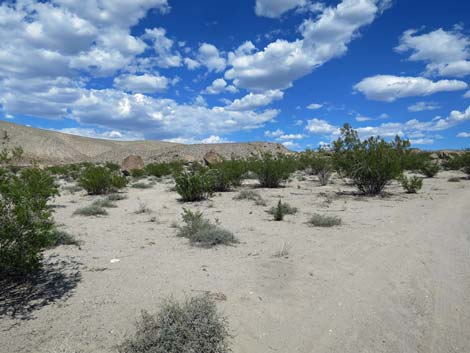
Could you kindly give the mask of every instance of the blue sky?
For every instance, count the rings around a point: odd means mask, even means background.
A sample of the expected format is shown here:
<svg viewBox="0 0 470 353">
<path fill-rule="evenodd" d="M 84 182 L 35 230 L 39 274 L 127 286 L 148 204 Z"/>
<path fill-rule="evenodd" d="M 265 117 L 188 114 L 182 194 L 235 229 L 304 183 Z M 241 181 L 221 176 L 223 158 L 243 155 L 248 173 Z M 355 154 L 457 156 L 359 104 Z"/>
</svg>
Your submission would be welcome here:
<svg viewBox="0 0 470 353">
<path fill-rule="evenodd" d="M 394 0 L 332 0 L 320 2 L 308 0 L 81 0 L 59 0 L 43 1 L 0 1 L 0 119 L 27 125 L 91 137 L 127 140 L 138 139 L 161 139 L 183 143 L 247 141 L 275 141 L 293 149 L 315 148 L 336 138 L 341 124 L 348 122 L 358 129 L 361 136 L 379 135 L 389 138 L 397 134 L 410 139 L 415 147 L 429 149 L 470 148 L 470 3 L 466 1 Z"/>
</svg>

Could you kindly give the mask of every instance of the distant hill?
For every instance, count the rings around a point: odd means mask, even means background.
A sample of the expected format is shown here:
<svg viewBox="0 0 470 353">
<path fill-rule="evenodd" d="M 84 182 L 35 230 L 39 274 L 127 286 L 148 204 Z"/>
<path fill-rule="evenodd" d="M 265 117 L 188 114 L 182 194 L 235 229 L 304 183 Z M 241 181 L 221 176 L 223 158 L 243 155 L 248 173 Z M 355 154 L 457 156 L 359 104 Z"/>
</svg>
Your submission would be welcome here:
<svg viewBox="0 0 470 353">
<path fill-rule="evenodd" d="M 26 163 L 37 162 L 43 164 L 57 164 L 74 163 L 87 161 L 94 162 L 101 162 L 110 161 L 119 163 L 128 156 L 134 154 L 141 156 L 146 163 L 157 161 L 184 160 L 190 161 L 195 160 L 201 160 L 207 152 L 213 151 L 228 159 L 232 158 L 241 158 L 259 155 L 266 152 L 277 153 L 292 153 L 281 144 L 264 142 L 209 144 L 199 144 L 189 145 L 150 140 L 142 141 L 118 141 L 89 138 L 19 125 L 10 122 L 0 121 L 0 138 L 6 133 L 9 138 L 8 147 L 21 146 L 24 151 L 24 159 Z"/>
</svg>

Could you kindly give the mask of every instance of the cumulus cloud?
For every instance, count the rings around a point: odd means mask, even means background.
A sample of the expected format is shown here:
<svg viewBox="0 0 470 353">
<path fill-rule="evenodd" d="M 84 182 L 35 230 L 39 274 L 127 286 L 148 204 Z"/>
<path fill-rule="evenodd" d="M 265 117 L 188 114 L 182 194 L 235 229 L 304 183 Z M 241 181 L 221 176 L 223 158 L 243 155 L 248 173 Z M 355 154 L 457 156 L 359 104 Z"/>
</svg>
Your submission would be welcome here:
<svg viewBox="0 0 470 353">
<path fill-rule="evenodd" d="M 461 132 L 457 134 L 457 137 L 462 138 L 470 138 L 470 132 Z"/>
<path fill-rule="evenodd" d="M 440 105 L 434 102 L 418 102 L 408 107 L 408 110 L 412 112 L 430 111 L 435 110 L 440 108 Z"/>
<path fill-rule="evenodd" d="M 300 149 L 300 145 L 297 143 L 293 141 L 284 141 L 286 142 L 282 142 L 282 145 L 287 148 L 290 149 Z"/>
<path fill-rule="evenodd" d="M 256 90 L 283 89 L 290 87 L 294 81 L 310 73 L 316 68 L 336 57 L 343 55 L 347 50 L 347 46 L 357 35 L 360 28 L 371 23 L 383 8 L 385 1 L 375 0 L 344 0 L 335 7 L 326 7 L 316 19 L 306 19 L 299 28 L 302 38 L 292 42 L 279 39 L 269 44 L 260 52 L 252 48 L 250 52 L 238 50 L 229 54 L 229 63 L 231 67 L 225 74 L 225 78 L 232 80 L 236 86 L 256 91 Z"/>
<path fill-rule="evenodd" d="M 166 30 L 163 28 L 155 28 L 151 29 L 146 29 L 145 33 L 144 38 L 149 39 L 153 44 L 153 48 L 156 54 L 156 58 L 153 58 L 157 66 L 164 68 L 174 67 L 178 67 L 182 65 L 182 59 L 181 54 L 173 49 L 174 41 L 166 37 Z"/>
<path fill-rule="evenodd" d="M 239 90 L 236 87 L 232 85 L 228 85 L 226 81 L 224 79 L 220 78 L 215 80 L 214 80 L 211 85 L 206 88 L 203 92 L 203 93 L 212 95 L 216 95 L 224 92 L 235 93 Z"/>
<path fill-rule="evenodd" d="M 52 130 L 58 132 L 85 137 L 102 139 L 124 141 L 131 141 L 144 140 L 143 134 L 136 132 L 126 132 L 114 130 L 106 130 L 90 128 L 64 128 L 62 129 L 58 129 Z"/>
<path fill-rule="evenodd" d="M 125 91 L 139 93 L 152 93 L 165 91 L 168 87 L 169 81 L 166 77 L 157 75 L 145 74 L 141 75 L 123 75 L 119 76 L 114 79 L 114 86 L 121 89 Z"/>
<path fill-rule="evenodd" d="M 230 143 L 234 142 L 224 138 L 216 135 L 212 135 L 208 137 L 203 139 L 200 139 L 180 137 L 170 139 L 166 139 L 165 141 L 183 144 L 215 144 L 226 143 Z"/>
<path fill-rule="evenodd" d="M 307 109 L 312 110 L 317 110 L 323 107 L 323 105 L 321 104 L 315 103 L 313 103 L 309 105 L 308 104 Z"/>
<path fill-rule="evenodd" d="M 327 121 L 315 118 L 307 121 L 307 126 L 304 128 L 308 131 L 313 134 L 332 134 L 337 132 L 339 128 L 335 126 L 328 123 Z"/>
<path fill-rule="evenodd" d="M 305 6 L 307 2 L 306 0 L 256 0 L 255 11 L 256 15 L 271 18 L 279 18 L 283 14 L 288 11 L 301 6 Z"/>
<path fill-rule="evenodd" d="M 197 58 L 200 63 L 206 67 L 209 71 L 220 72 L 224 70 L 226 66 L 226 60 L 220 54 L 219 50 L 213 44 L 204 43 L 200 45 Z"/>
<path fill-rule="evenodd" d="M 282 99 L 284 95 L 284 92 L 277 90 L 271 90 L 261 93 L 250 93 L 243 97 L 235 100 L 230 104 L 227 107 L 228 110 L 238 111 L 242 111 L 253 110 L 271 104 L 273 101 Z"/>
<path fill-rule="evenodd" d="M 420 77 L 407 77 L 387 75 L 378 75 L 366 78 L 354 86 L 354 89 L 364 94 L 368 99 L 381 101 L 392 102 L 400 98 L 418 96 L 428 96 L 440 92 L 445 92 L 462 90 L 467 88 L 466 82 L 455 80 L 448 80 L 432 81 L 426 78 Z"/>
<path fill-rule="evenodd" d="M 396 47 L 396 51 L 403 53 L 412 52 L 408 60 L 415 61 L 422 61 L 426 63 L 426 74 L 432 75 L 460 77 L 470 75 L 470 37 L 466 36 L 459 28 L 451 31 L 446 31 L 441 28 L 428 33 L 421 34 L 416 30 L 411 30 L 405 31 L 400 39 L 400 44 Z"/>
<path fill-rule="evenodd" d="M 467 91 L 463 96 L 463 98 L 470 98 L 470 91 Z"/>
<path fill-rule="evenodd" d="M 280 129 L 278 129 L 274 131 L 268 131 L 270 130 L 265 131 L 264 135 L 267 137 L 274 138 L 282 136 L 284 133 L 284 131 Z"/>
</svg>

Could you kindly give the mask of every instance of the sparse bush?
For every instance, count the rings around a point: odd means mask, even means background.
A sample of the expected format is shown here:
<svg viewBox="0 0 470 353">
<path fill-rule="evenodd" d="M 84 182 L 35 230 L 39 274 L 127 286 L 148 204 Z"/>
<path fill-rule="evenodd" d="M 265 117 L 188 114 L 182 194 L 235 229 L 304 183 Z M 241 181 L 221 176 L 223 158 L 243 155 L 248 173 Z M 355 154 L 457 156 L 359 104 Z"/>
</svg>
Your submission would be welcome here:
<svg viewBox="0 0 470 353">
<path fill-rule="evenodd" d="M 266 203 L 262 197 L 256 191 L 248 190 L 243 190 L 239 192 L 240 193 L 233 198 L 236 200 L 254 200 L 256 205 L 266 206 Z"/>
<path fill-rule="evenodd" d="M 191 244 L 203 247 L 212 247 L 220 244 L 227 245 L 238 242 L 233 233 L 222 228 L 217 224 L 213 224 L 208 220 L 203 218 L 203 214 L 200 212 L 193 212 L 188 209 L 183 209 L 183 213 L 182 216 L 184 224 L 183 226 L 179 226 L 177 236 L 188 238 Z"/>
<path fill-rule="evenodd" d="M 460 182 L 461 180 L 461 178 L 457 177 L 450 177 L 448 180 L 448 182 Z"/>
<path fill-rule="evenodd" d="M 119 165 L 113 162 L 106 162 L 105 165 L 105 167 L 111 171 L 115 172 L 119 172 L 121 168 Z"/>
<path fill-rule="evenodd" d="M 259 160 L 252 159 L 247 167 L 256 174 L 261 187 L 271 188 L 275 188 L 279 187 L 281 183 L 285 182 L 289 177 L 291 173 L 295 171 L 296 167 L 296 161 L 291 157 L 283 155 L 274 156 L 270 154 L 266 154 Z"/>
<path fill-rule="evenodd" d="M 313 226 L 318 227 L 330 227 L 337 226 L 341 225 L 342 222 L 340 218 L 335 216 L 328 216 L 317 214 L 313 214 L 308 223 Z"/>
<path fill-rule="evenodd" d="M 141 189 L 147 189 L 152 188 L 152 185 L 147 183 L 141 182 L 137 182 L 139 183 L 135 183 L 131 185 L 132 188 Z"/>
<path fill-rule="evenodd" d="M 367 195 L 375 195 L 381 193 L 385 187 L 390 181 L 399 177 L 403 171 L 403 156 L 406 150 L 409 146 L 409 142 L 402 140 L 397 136 L 393 142 L 389 143 L 379 137 L 371 137 L 365 141 L 361 141 L 358 136 L 356 131 L 351 128 L 347 123 L 341 130 L 341 136 L 338 140 L 334 142 L 334 151 L 333 158 L 337 169 L 344 175 L 351 178 L 358 189 L 363 193 Z"/>
<path fill-rule="evenodd" d="M 226 319 L 219 315 L 214 301 L 206 295 L 199 297 L 194 297 L 181 304 L 171 299 L 165 301 L 158 313 L 151 315 L 143 310 L 141 320 L 137 324 L 137 330 L 134 336 L 126 341 L 118 347 L 119 353 L 225 353 L 231 352 L 228 342 L 230 336 L 228 331 Z"/>
<path fill-rule="evenodd" d="M 143 202 L 139 202 L 139 208 L 134 212 L 137 214 L 149 214 L 153 211 L 147 206 L 147 203 Z"/>
<path fill-rule="evenodd" d="M 51 233 L 52 240 L 50 244 L 49 243 L 49 248 L 52 248 L 63 245 L 67 245 L 80 246 L 81 242 L 79 241 L 73 236 L 67 232 L 56 228 Z"/>
<path fill-rule="evenodd" d="M 133 178 L 138 179 L 143 178 L 145 175 L 146 174 L 144 169 L 132 169 L 130 173 Z"/>
<path fill-rule="evenodd" d="M 107 196 L 107 199 L 110 201 L 114 201 L 112 202 L 124 200 L 128 197 L 126 195 L 117 193 L 115 193 Z"/>
<path fill-rule="evenodd" d="M 73 184 L 75 185 L 68 185 L 63 187 L 62 189 L 71 193 L 71 194 L 75 194 L 75 193 L 83 190 L 83 188 L 81 186 L 77 185 Z"/>
<path fill-rule="evenodd" d="M 91 205 L 78 209 L 72 214 L 76 215 L 83 216 L 103 216 L 108 215 L 108 213 L 105 208 L 95 205 Z"/>
<path fill-rule="evenodd" d="M 409 178 L 405 176 L 401 176 L 400 181 L 402 186 L 406 191 L 408 194 L 416 193 L 422 188 L 423 182 L 422 178 L 417 177 L 413 176 Z"/>
<path fill-rule="evenodd" d="M 176 177 L 176 189 L 177 193 L 181 196 L 181 200 L 185 202 L 189 202 L 205 200 L 211 196 L 213 192 L 212 193 L 213 182 L 210 176 L 203 172 L 198 172 L 194 173 L 188 172 L 183 172 Z"/>
<path fill-rule="evenodd" d="M 213 190 L 222 192 L 227 191 L 232 187 L 236 187 L 242 184 L 243 177 L 247 170 L 247 166 L 245 161 L 239 160 L 226 160 L 211 167 L 209 173 L 213 179 Z"/>
<path fill-rule="evenodd" d="M 98 195 L 105 194 L 117 189 L 120 189 L 126 186 L 128 180 L 123 176 L 117 175 L 117 174 L 104 167 L 98 166 L 88 166 L 82 173 L 79 180 L 79 185 L 85 189 L 89 194 L 94 195 Z"/>
<path fill-rule="evenodd" d="M 307 150 L 299 156 L 299 169 L 303 170 L 307 173 L 311 175 L 317 175 L 322 186 L 327 185 L 334 169 L 331 156 L 322 150 L 315 152 L 311 150 Z"/>
<path fill-rule="evenodd" d="M 429 178 L 432 178 L 437 175 L 440 169 L 439 165 L 435 163 L 431 162 L 425 162 L 419 170 L 419 172 Z"/>
<path fill-rule="evenodd" d="M 48 201 L 59 193 L 53 178 L 47 172 L 32 168 L 23 170 L 18 176 L 10 173 L 0 173 L 0 275 L 7 275 L 11 274 L 24 275 L 35 271 L 41 267 L 42 251 L 53 243 L 53 235 L 54 225 Z"/>
<path fill-rule="evenodd" d="M 95 206 L 103 208 L 117 208 L 117 206 L 110 198 L 106 197 L 107 198 L 99 199 L 95 200 L 92 204 L 92 206 Z"/>
<path fill-rule="evenodd" d="M 281 221 L 283 220 L 285 215 L 291 215 L 297 213 L 298 209 L 289 205 L 288 203 L 283 203 L 280 199 L 276 207 L 273 207 L 267 212 L 274 216 L 275 221 Z"/>
<path fill-rule="evenodd" d="M 453 158 L 452 163 L 454 167 L 453 169 L 459 169 L 466 173 L 468 178 L 470 178 L 470 151 L 467 151 Z"/>
<path fill-rule="evenodd" d="M 320 183 L 321 186 L 325 186 L 329 184 L 328 183 L 332 174 L 332 170 L 328 169 L 323 169 L 319 171 L 318 171 L 317 175 L 319 179 Z"/>
<path fill-rule="evenodd" d="M 145 167 L 145 171 L 146 175 L 155 177 L 160 178 L 164 176 L 169 176 L 169 175 L 181 173 L 183 171 L 183 167 L 181 162 L 171 162 L 169 163 L 153 163 L 149 164 Z"/>
</svg>

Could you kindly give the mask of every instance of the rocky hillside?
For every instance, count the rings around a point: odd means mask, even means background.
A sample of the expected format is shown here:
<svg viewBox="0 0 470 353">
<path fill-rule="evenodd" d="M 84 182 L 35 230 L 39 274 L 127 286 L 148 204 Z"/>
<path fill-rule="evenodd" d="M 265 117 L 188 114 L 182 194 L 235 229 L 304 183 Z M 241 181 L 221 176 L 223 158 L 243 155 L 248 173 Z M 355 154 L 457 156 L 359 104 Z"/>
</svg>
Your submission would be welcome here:
<svg viewBox="0 0 470 353">
<path fill-rule="evenodd" d="M 81 162 L 85 161 L 96 162 L 110 161 L 119 163 L 126 157 L 133 154 L 141 156 L 146 163 L 156 161 L 183 160 L 190 161 L 201 160 L 207 152 L 213 151 L 225 158 L 234 158 L 256 156 L 266 152 L 277 153 L 290 153 L 290 151 L 280 144 L 263 142 L 243 143 L 211 144 L 204 144 L 188 145 L 159 141 L 129 141 L 129 142 L 94 139 L 34 128 L 8 122 L 0 121 L 0 138 L 6 135 L 10 138 L 6 145 L 10 147 L 19 146 L 24 149 L 24 159 L 26 163 L 37 162 L 43 164 L 60 164 Z"/>
</svg>

